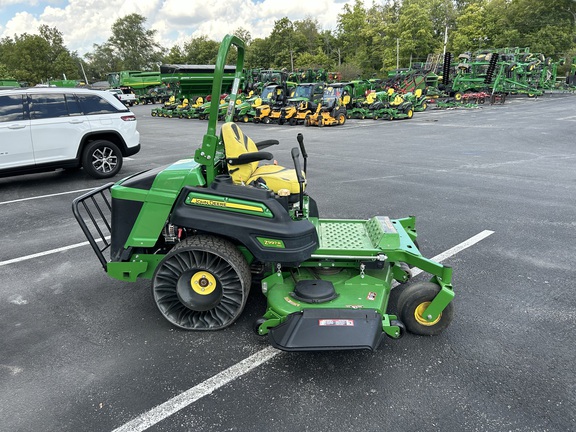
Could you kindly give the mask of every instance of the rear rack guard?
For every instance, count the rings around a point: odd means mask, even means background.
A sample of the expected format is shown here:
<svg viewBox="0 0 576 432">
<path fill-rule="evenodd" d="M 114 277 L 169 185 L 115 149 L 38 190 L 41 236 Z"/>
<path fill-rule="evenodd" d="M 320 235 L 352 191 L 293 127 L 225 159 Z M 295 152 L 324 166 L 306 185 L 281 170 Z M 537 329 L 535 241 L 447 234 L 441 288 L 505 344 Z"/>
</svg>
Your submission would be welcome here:
<svg viewBox="0 0 576 432">
<path fill-rule="evenodd" d="M 107 249 L 110 247 L 111 223 L 111 197 L 110 190 L 114 183 L 108 183 L 89 192 L 73 200 L 72 205 L 72 211 L 82 230 L 87 239 L 102 265 L 106 272 L 108 262 L 103 253 Z M 97 240 L 91 232 L 87 223 L 89 219 L 100 238 Z M 95 197 L 100 194 L 102 204 L 106 207 L 104 209 Z M 95 214 L 101 218 L 100 225 L 96 219 Z M 102 241 L 103 245 L 101 249 L 97 243 L 98 241 Z M 84 216 L 80 210 L 80 204 L 85 212 Z M 93 206 L 90 206 L 85 202 L 90 200 Z"/>
</svg>

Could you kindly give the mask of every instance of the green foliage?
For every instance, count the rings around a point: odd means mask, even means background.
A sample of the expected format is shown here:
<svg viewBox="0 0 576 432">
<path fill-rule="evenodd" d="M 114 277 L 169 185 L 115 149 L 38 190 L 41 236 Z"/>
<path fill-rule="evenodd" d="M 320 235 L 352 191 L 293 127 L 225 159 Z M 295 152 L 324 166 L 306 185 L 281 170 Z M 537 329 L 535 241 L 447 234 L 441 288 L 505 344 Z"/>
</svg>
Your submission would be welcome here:
<svg viewBox="0 0 576 432">
<path fill-rule="evenodd" d="M 462 10 L 456 21 L 459 30 L 452 37 L 451 48 L 456 55 L 473 49 L 485 47 L 489 44 L 487 22 L 487 13 L 485 1 L 478 1 L 467 6 Z"/>
<path fill-rule="evenodd" d="M 211 40 L 206 36 L 205 35 L 191 39 L 184 45 L 184 63 L 189 64 L 214 64 L 216 60 L 220 43 L 215 41 Z"/>
<path fill-rule="evenodd" d="M 0 57 L 7 71 L 6 73 L 16 79 L 33 85 L 55 79 L 62 79 L 64 75 L 69 79 L 76 79 L 80 77 L 78 56 L 75 52 L 70 53 L 63 43 L 62 33 L 57 29 L 43 25 L 38 28 L 39 34 L 27 34 L 15 35 L 13 39 L 8 37 L 0 40 Z"/>
<path fill-rule="evenodd" d="M 183 64 L 185 61 L 185 56 L 184 52 L 180 46 L 178 45 L 174 45 L 170 50 L 163 60 L 163 63 L 172 64 Z"/>
<path fill-rule="evenodd" d="M 4 63 L 0 63 L 0 80 L 3 79 L 12 79 L 14 78 L 8 68 Z"/>
<path fill-rule="evenodd" d="M 389 0 L 374 3 L 368 8 L 362 0 L 343 3 L 335 31 L 323 29 L 314 17 L 292 22 L 287 16 L 275 21 L 273 29 L 267 37 L 253 39 L 249 31 L 242 27 L 235 29 L 234 34 L 245 41 L 247 47 L 245 62 L 246 68 L 322 68 L 344 72 L 347 77 L 383 75 L 398 64 L 405 68 L 412 62 L 424 62 L 429 54 L 442 52 L 446 27 L 449 37 L 447 49 L 457 55 L 462 52 L 493 48 L 526 47 L 556 59 L 576 50 L 576 0 Z M 176 45 L 167 49 L 160 47 L 155 41 L 156 31 L 145 28 L 146 19 L 138 14 L 129 14 L 112 23 L 112 36 L 103 44 L 94 44 L 92 52 L 86 54 L 86 70 L 89 80 L 104 79 L 108 72 L 131 69 L 140 70 L 157 70 L 157 63 L 214 64 L 220 42 L 205 36 L 191 38 L 182 46 Z M 52 78 L 79 78 L 78 54 L 69 52 L 64 45 L 62 35 L 57 29 L 41 26 L 37 35 L 25 33 L 0 40 L 0 72 L 34 84 Z M 232 51 L 226 63 L 235 64 L 236 52 Z"/>
<path fill-rule="evenodd" d="M 112 24 L 112 36 L 102 45 L 94 44 L 94 51 L 85 55 L 89 63 L 88 69 L 93 80 L 106 78 L 106 73 L 124 70 L 157 70 L 157 64 L 162 60 L 162 48 L 154 40 L 156 30 L 149 30 L 144 27 L 146 18 L 141 15 L 134 13 L 118 19 Z"/>
<path fill-rule="evenodd" d="M 333 69 L 334 66 L 332 60 L 323 52 L 321 48 L 318 48 L 316 54 L 312 54 L 308 52 L 303 53 L 299 54 L 295 62 L 295 68 L 300 69 Z"/>
</svg>

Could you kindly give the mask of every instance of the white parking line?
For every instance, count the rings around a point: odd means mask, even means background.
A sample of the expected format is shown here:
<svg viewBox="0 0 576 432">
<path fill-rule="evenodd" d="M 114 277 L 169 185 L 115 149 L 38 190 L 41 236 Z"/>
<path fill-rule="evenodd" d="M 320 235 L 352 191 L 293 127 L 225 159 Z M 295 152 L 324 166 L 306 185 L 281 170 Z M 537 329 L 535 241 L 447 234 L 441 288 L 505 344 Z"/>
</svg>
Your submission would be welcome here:
<svg viewBox="0 0 576 432">
<path fill-rule="evenodd" d="M 271 347 L 267 347 L 223 371 L 203 382 L 145 413 L 131 421 L 116 429 L 112 432 L 132 432 L 143 431 L 205 396 L 217 390 L 221 387 L 245 374 L 280 354 L 282 352 Z"/>
<path fill-rule="evenodd" d="M 88 241 L 79 243 L 50 250 L 13 259 L 4 261 L 0 261 L 0 266 L 2 266 L 20 262 L 40 257 L 56 253 L 61 252 L 80 247 L 84 246 L 89 245 Z M 105 236 L 106 240 L 110 240 L 110 236 Z M 97 239 L 96 242 L 102 241 L 101 239 Z"/>
<path fill-rule="evenodd" d="M 89 188 L 85 189 L 71 191 L 45 195 L 26 198 L 8 201 L 0 202 L 0 205 L 21 202 L 30 200 L 39 199 L 57 196 L 75 193 L 78 193 L 88 191 L 94 189 L 92 188 Z"/>
<path fill-rule="evenodd" d="M 281 354 L 282 352 L 271 347 L 267 347 L 195 386 L 184 392 L 144 413 L 111 432 L 142 432 L 179 411 L 222 387 Z M 432 258 L 432 260 L 440 262 L 479 242 L 495 232 L 486 230 Z M 421 271 L 414 271 L 413 275 L 419 274 Z"/>
</svg>

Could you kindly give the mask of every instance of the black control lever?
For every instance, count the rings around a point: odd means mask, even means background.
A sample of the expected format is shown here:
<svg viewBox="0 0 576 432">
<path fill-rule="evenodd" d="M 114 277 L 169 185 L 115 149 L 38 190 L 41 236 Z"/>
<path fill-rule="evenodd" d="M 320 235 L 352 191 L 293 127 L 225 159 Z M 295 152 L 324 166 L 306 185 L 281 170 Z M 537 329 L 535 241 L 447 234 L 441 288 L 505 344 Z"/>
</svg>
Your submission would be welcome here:
<svg viewBox="0 0 576 432">
<path fill-rule="evenodd" d="M 299 144 L 300 150 L 302 154 L 304 161 L 304 169 L 303 169 L 305 176 L 307 172 L 307 160 L 308 156 L 304 145 L 304 141 L 302 133 L 298 133 L 297 138 L 297 140 Z"/>
<path fill-rule="evenodd" d="M 298 217 L 302 217 L 304 213 L 303 210 L 303 196 L 305 179 L 302 174 L 302 170 L 300 164 L 299 158 L 300 154 L 298 148 L 294 147 L 291 151 L 292 158 L 293 160 L 297 178 L 299 183 L 299 206 L 300 208 L 296 216 Z"/>
</svg>

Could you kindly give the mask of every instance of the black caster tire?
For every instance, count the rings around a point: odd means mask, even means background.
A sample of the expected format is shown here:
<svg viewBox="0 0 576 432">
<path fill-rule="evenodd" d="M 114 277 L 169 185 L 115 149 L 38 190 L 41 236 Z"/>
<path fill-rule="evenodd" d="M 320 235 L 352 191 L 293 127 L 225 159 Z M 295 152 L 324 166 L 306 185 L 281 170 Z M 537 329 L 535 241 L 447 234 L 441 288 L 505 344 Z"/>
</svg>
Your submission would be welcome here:
<svg viewBox="0 0 576 432">
<path fill-rule="evenodd" d="M 453 318 L 453 302 L 449 303 L 436 320 L 430 322 L 425 319 L 421 314 L 438 293 L 441 288 L 436 284 L 432 282 L 419 282 L 407 286 L 398 299 L 397 308 L 400 320 L 403 322 L 409 332 L 417 335 L 430 336 L 439 334 L 449 326 Z"/>
<path fill-rule="evenodd" d="M 258 331 L 259 327 L 266 321 L 268 321 L 264 318 L 257 318 L 259 319 L 255 320 L 252 326 L 253 331 L 258 335 L 260 336 L 259 332 Z"/>
</svg>

